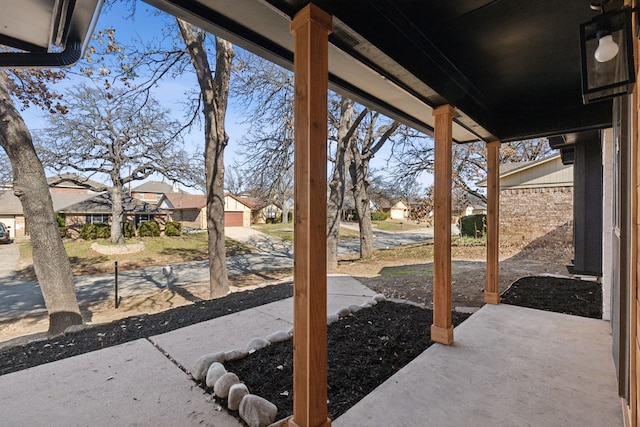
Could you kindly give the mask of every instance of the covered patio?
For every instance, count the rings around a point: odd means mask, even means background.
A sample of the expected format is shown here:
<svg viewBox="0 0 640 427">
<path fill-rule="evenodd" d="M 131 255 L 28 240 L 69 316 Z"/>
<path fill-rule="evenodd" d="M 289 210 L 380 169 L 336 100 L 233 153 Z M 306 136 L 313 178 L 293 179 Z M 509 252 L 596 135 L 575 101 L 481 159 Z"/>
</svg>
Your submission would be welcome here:
<svg viewBox="0 0 640 427">
<path fill-rule="evenodd" d="M 613 142 L 619 149 L 612 159 L 616 214 L 611 226 L 597 231 L 615 244 L 606 261 L 614 270 L 612 308 L 613 358 L 626 423 L 637 426 L 637 266 L 637 89 L 631 94 L 584 103 L 582 87 L 580 25 L 599 15 L 584 0 L 527 2 L 499 0 L 429 2 L 374 0 L 339 2 L 324 0 L 266 0 L 192 1 L 148 0 L 152 4 L 251 51 L 292 69 L 295 74 L 295 167 L 294 368 L 294 414 L 288 425 L 310 427 L 331 425 L 326 406 L 326 197 L 327 91 L 328 87 L 435 137 L 434 325 L 430 325 L 432 339 L 447 346 L 425 352 L 446 355 L 444 364 L 435 364 L 442 387 L 424 388 L 440 402 L 447 395 L 446 386 L 484 390 L 487 424 L 501 411 L 496 400 L 520 394 L 508 393 L 509 385 L 521 387 L 526 378 L 547 379 L 560 369 L 565 352 L 577 349 L 560 347 L 548 356 L 549 370 L 523 372 L 524 377 L 508 376 L 508 367 L 494 361 L 509 354 L 532 366 L 538 337 L 525 331 L 541 330 L 545 320 L 538 315 L 529 318 L 533 325 L 526 324 L 524 312 L 517 312 L 514 323 L 490 315 L 508 312 L 509 308 L 485 307 L 477 319 L 486 319 L 484 339 L 479 341 L 462 327 L 455 335 L 451 322 L 451 144 L 484 141 L 488 151 L 488 218 L 486 303 L 497 305 L 500 299 L 497 288 L 499 223 L 498 152 L 501 142 L 548 136 L 562 137 L 561 147 L 575 149 L 577 165 L 586 165 L 583 155 L 599 150 L 592 147 L 593 140 L 606 144 L 600 130 L 613 127 Z M 595 351 L 605 372 L 611 354 L 607 354 L 606 323 L 588 324 L 587 329 L 600 330 Z M 582 335 L 578 324 L 570 320 L 560 332 L 565 337 L 554 342 L 562 344 Z M 0 59 L 4 67 L 34 64 L 15 54 Z M 601 2 L 611 12 L 636 2 L 618 0 Z M 459 375 L 463 372 L 478 374 L 479 388 L 459 383 L 473 377 Z M 563 385 L 583 389 L 587 386 L 573 377 L 561 381 Z M 562 402 L 552 399 L 533 407 L 543 411 Z M 346 425 L 369 425 L 363 412 Z M 452 408 L 448 416 L 474 416 Z M 605 183 L 602 171 L 585 171 Z M 4 42 L 20 39 L 19 27 Z M 576 241 L 576 255 L 585 250 L 581 241 Z M 38 40 L 15 47 L 28 48 L 42 42 Z M 70 38 L 70 42 L 82 45 L 82 37 Z M 599 385 L 595 378 L 586 378 L 586 384 Z M 579 136 L 590 131 L 587 143 Z M 36 56 L 47 57 L 40 49 L 35 49 Z M 403 425 L 415 425 L 418 418 Z M 553 390 L 553 381 L 544 381 Z M 635 51 L 639 41 L 633 36 Z"/>
</svg>

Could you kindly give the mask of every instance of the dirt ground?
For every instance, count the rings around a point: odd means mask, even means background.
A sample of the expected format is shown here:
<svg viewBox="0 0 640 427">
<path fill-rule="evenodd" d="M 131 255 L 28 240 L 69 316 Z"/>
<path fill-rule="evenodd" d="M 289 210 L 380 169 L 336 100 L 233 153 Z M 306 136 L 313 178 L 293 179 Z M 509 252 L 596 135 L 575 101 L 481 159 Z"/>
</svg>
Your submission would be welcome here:
<svg viewBox="0 0 640 427">
<path fill-rule="evenodd" d="M 428 308 L 432 306 L 433 256 L 431 245 L 416 245 L 408 248 L 377 252 L 370 260 L 358 261 L 345 261 L 340 263 L 339 272 L 353 276 L 367 286 L 391 298 L 407 299 L 422 304 Z M 514 243 L 501 245 L 499 280 L 501 293 L 519 278 L 534 275 L 568 275 L 566 267 L 572 257 L 572 248 L 567 241 L 555 238 L 544 238 L 525 245 Z M 484 246 L 452 246 L 452 307 L 479 307 L 484 304 L 485 268 L 486 251 Z"/>
<path fill-rule="evenodd" d="M 419 244 L 394 249 L 379 251 L 370 259 L 341 261 L 337 272 L 353 276 L 367 286 L 391 298 L 407 299 L 421 304 L 428 308 L 432 307 L 433 244 Z M 571 260 L 571 246 L 562 239 L 543 238 L 527 245 L 509 243 L 501 245 L 500 282 L 500 292 L 504 291 L 519 278 L 531 275 L 552 274 L 568 275 L 565 265 Z M 80 308 L 87 324 L 100 324 L 131 316 L 156 313 L 208 298 L 208 283 L 189 284 L 188 292 L 180 287 L 141 294 L 134 298 L 123 299 L 116 310 L 112 301 L 105 301 Z M 485 262 L 486 254 L 484 246 L 452 246 L 452 303 L 454 307 L 480 307 L 483 303 L 483 291 L 485 284 Z M 0 348 L 6 345 L 12 345 L 23 336 L 44 335 L 48 326 L 47 316 L 43 315 L 25 317 L 3 324 L 0 330 Z M 232 292 L 251 289 L 291 279 L 292 273 L 291 268 L 263 273 L 229 278 Z"/>
</svg>

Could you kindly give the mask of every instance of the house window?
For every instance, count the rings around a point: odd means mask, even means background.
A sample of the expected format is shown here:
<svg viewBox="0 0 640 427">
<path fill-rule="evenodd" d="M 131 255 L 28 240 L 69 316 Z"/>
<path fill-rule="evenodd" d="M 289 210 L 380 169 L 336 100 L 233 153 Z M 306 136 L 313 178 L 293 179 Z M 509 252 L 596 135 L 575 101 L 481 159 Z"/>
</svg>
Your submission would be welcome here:
<svg viewBox="0 0 640 427">
<path fill-rule="evenodd" d="M 135 217 L 135 223 L 137 227 L 140 223 L 145 222 L 153 221 L 154 220 L 154 216 L 150 214 L 137 214 Z"/>
<path fill-rule="evenodd" d="M 108 223 L 109 221 L 109 215 L 107 214 L 87 214 L 86 217 L 86 223 L 90 224 L 103 223 Z"/>
</svg>

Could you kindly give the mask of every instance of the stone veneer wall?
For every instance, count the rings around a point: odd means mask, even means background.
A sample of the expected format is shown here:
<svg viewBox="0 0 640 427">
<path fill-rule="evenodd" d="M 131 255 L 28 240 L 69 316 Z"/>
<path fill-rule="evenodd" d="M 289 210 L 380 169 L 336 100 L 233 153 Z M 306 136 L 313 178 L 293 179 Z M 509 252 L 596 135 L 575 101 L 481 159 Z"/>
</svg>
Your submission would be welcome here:
<svg viewBox="0 0 640 427">
<path fill-rule="evenodd" d="M 556 187 L 528 188 L 502 189 L 500 193 L 500 235 L 502 236 L 530 241 L 555 231 L 562 227 L 566 229 L 562 234 L 571 241 L 573 229 L 573 186 L 568 186 Z"/>
</svg>

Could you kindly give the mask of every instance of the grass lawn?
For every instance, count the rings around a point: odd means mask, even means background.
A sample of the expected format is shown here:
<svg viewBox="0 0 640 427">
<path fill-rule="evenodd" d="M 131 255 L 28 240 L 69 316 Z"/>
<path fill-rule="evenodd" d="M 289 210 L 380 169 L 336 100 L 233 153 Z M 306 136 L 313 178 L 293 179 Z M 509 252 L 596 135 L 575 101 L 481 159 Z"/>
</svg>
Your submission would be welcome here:
<svg viewBox="0 0 640 427">
<path fill-rule="evenodd" d="M 279 238 L 283 240 L 293 242 L 293 232 L 294 228 L 293 223 L 281 224 L 283 223 L 277 223 L 275 224 L 262 224 L 252 225 L 252 228 L 263 233 Z M 358 231 L 353 230 L 341 227 L 339 231 L 339 240 L 349 240 L 360 237 Z"/>
<path fill-rule="evenodd" d="M 284 224 L 282 223 L 270 224 L 258 224 L 252 225 L 252 228 L 263 233 L 279 238 L 283 240 L 292 242 L 293 238 L 294 224 L 292 222 Z"/>
<path fill-rule="evenodd" d="M 392 219 L 388 219 L 383 221 L 372 221 L 373 227 L 379 230 L 384 231 L 390 231 L 394 232 L 403 231 L 410 231 L 423 229 L 428 228 L 425 224 L 416 224 L 412 222 L 405 221 Z"/>
<path fill-rule="evenodd" d="M 203 260 L 208 260 L 208 252 L 207 233 L 198 233 L 172 237 L 150 237 L 138 238 L 130 242 L 141 241 L 145 243 L 145 251 L 137 253 L 117 255 L 103 255 L 91 250 L 91 245 L 94 241 L 71 240 L 64 243 L 65 248 L 70 259 L 74 275 L 89 274 L 94 274 L 113 271 L 115 261 L 118 261 L 118 267 L 123 270 L 147 267 L 153 265 L 160 265 Z M 33 276 L 32 246 L 30 241 L 19 244 L 20 254 L 20 274 L 27 276 Z M 226 245 L 227 257 L 251 252 L 249 248 L 234 240 L 226 239 Z M 97 241 L 102 243 L 107 241 Z"/>
</svg>

